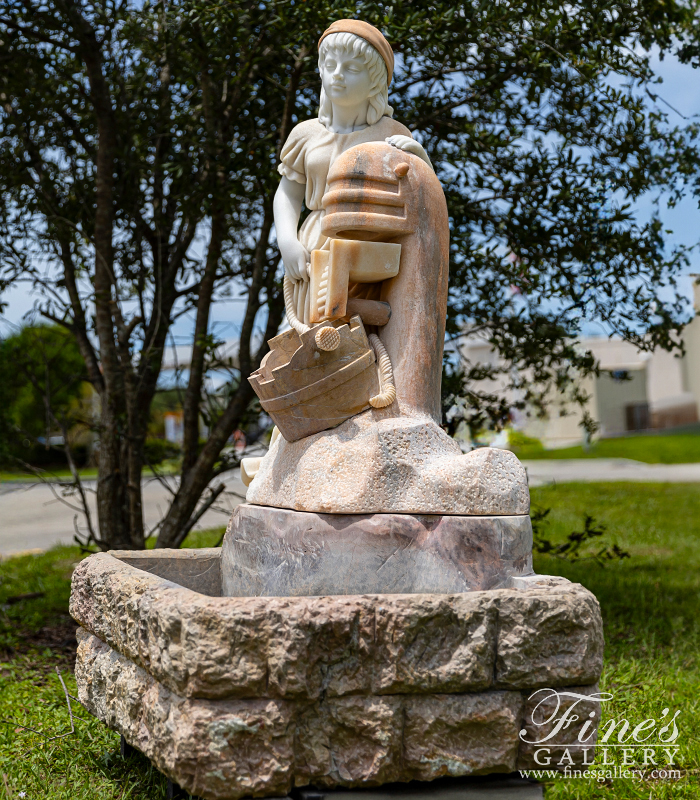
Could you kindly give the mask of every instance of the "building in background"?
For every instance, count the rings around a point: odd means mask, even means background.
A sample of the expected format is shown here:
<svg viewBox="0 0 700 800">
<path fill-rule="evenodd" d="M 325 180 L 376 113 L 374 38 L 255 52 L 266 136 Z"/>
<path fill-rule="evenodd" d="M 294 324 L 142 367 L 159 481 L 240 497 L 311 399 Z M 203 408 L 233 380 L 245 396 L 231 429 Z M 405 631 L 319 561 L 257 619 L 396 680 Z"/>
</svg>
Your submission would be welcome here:
<svg viewBox="0 0 700 800">
<path fill-rule="evenodd" d="M 166 441 L 181 445 L 184 439 L 184 415 L 182 410 L 170 411 L 165 413 L 163 418 L 164 422 L 164 437 Z"/>
<path fill-rule="evenodd" d="M 581 340 L 581 347 L 592 352 L 600 365 L 601 375 L 581 378 L 581 387 L 589 397 L 586 410 L 599 425 L 598 436 L 609 437 L 637 431 L 667 429 L 697 423 L 699 418 L 700 396 L 700 286 L 694 285 L 694 294 L 696 315 L 684 331 L 686 354 L 682 357 L 660 350 L 653 353 L 640 352 L 635 346 L 619 338 L 588 337 Z M 513 412 L 514 427 L 526 434 L 540 440 L 547 447 L 563 447 L 580 442 L 584 433 L 580 425 L 583 410 L 553 396 L 548 417 L 544 420 L 525 413 Z M 494 364 L 497 355 L 486 341 L 477 337 L 470 337 L 461 349 L 465 357 L 472 363 Z M 483 386 L 486 391 L 504 391 L 506 381 L 489 381 Z"/>
</svg>

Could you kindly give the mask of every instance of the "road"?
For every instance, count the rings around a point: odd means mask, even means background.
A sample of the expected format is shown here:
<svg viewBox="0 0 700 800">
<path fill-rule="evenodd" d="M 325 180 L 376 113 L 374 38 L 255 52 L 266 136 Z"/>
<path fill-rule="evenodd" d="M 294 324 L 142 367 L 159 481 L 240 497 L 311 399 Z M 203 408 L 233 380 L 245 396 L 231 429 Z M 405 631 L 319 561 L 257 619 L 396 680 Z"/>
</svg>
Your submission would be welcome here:
<svg viewBox="0 0 700 800">
<path fill-rule="evenodd" d="M 538 486 L 552 483 L 625 481 L 644 482 L 700 482 L 700 463 L 678 464 L 651 464 L 625 459 L 580 459 L 542 460 L 522 461 L 528 473 L 530 486 Z"/>
<path fill-rule="evenodd" d="M 71 544 L 75 533 L 74 522 L 77 512 L 55 496 L 51 488 L 44 484 L 25 484 L 8 482 L 0 485 L 0 557 L 30 550 L 45 550 L 58 543 Z M 226 492 L 219 497 L 216 504 L 223 511 L 209 510 L 194 527 L 204 529 L 225 525 L 233 509 L 242 500 L 229 492 L 245 496 L 245 488 L 240 479 L 240 472 L 236 470 L 216 478 L 215 483 L 221 481 L 226 484 Z M 169 490 L 157 481 L 150 479 L 143 482 L 143 496 L 145 519 L 148 530 L 157 524 L 168 504 Z M 93 522 L 96 518 L 94 496 L 95 481 L 85 481 L 85 487 L 91 490 L 90 500 Z M 79 514 L 78 525 L 84 530 L 84 518 Z M 73 506 L 77 505 L 74 498 L 67 498 Z M 174 479 L 170 479 L 170 486 L 174 484 Z"/>
<path fill-rule="evenodd" d="M 30 550 L 44 550 L 58 543 L 73 543 L 75 511 L 56 498 L 49 486 L 41 484 L 4 483 L 0 487 L 0 557 Z M 649 464 L 623 459 L 574 459 L 568 460 L 524 461 L 531 486 L 578 481 L 696 482 L 700 483 L 700 463 L 686 464 Z M 224 511 L 209 510 L 199 522 L 196 528 L 205 529 L 226 524 L 232 510 L 242 500 L 229 492 L 244 496 L 245 490 L 238 470 L 220 476 L 228 490 L 217 503 Z M 144 481 L 143 492 L 146 523 L 149 529 L 156 524 L 167 506 L 168 490 L 156 481 Z M 94 489 L 94 482 L 85 482 L 88 488 Z M 92 494 L 92 512 L 95 520 L 94 498 Z M 78 524 L 85 527 L 81 519 Z"/>
</svg>

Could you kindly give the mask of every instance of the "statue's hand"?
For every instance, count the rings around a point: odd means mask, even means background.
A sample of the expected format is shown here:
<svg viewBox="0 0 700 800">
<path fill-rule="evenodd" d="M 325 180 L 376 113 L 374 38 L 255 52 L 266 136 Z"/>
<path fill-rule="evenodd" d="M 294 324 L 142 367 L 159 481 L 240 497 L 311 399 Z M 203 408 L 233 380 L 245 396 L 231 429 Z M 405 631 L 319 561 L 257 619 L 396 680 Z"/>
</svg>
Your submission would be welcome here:
<svg viewBox="0 0 700 800">
<path fill-rule="evenodd" d="M 399 134 L 386 138 L 388 144 L 404 151 L 409 152 L 417 156 L 426 162 L 432 169 L 432 164 L 426 152 L 420 143 L 408 136 Z"/>
<path fill-rule="evenodd" d="M 278 242 L 286 272 L 289 278 L 296 281 L 309 278 L 306 266 L 309 261 L 309 254 L 307 251 L 295 237 L 294 239 L 286 242 Z"/>
</svg>

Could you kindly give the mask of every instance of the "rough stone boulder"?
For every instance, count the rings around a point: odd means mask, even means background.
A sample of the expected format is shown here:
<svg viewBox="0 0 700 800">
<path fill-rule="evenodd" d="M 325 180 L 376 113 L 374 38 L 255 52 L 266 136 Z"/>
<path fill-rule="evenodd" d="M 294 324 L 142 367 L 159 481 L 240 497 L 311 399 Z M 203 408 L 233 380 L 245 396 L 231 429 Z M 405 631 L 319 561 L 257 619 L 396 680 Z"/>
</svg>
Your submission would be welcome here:
<svg viewBox="0 0 700 800">
<path fill-rule="evenodd" d="M 508 451 L 491 448 L 479 448 L 466 454 L 431 418 L 420 416 L 396 416 L 390 411 L 371 410 L 354 417 L 337 427 L 291 443 L 279 436 L 263 460 L 247 492 L 247 503 L 313 512 L 338 514 L 391 513 L 458 515 L 519 515 L 529 513 L 529 496 L 526 472 L 516 457 Z"/>
</svg>

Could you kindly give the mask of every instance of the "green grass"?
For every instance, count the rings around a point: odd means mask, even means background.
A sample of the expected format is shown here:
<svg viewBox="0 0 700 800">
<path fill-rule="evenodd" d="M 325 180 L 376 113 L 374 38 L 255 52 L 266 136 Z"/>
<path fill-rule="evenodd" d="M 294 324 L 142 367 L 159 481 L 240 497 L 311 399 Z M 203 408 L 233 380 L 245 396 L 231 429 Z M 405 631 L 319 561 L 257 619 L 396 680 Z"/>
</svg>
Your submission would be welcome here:
<svg viewBox="0 0 700 800">
<path fill-rule="evenodd" d="M 602 567 L 589 560 L 573 564 L 550 558 L 536 557 L 536 568 L 539 573 L 560 574 L 586 585 L 600 600 L 606 629 L 606 660 L 601 689 L 615 693 L 615 700 L 604 708 L 604 720 L 626 718 L 635 724 L 649 717 L 659 718 L 662 708 L 682 709 L 678 719 L 680 752 L 678 764 L 683 773 L 680 782 L 635 783 L 619 779 L 602 785 L 587 780 L 557 780 L 546 784 L 546 800 L 668 800 L 700 798 L 700 485 L 572 484 L 532 489 L 534 505 L 552 508 L 547 536 L 555 541 L 580 528 L 585 512 L 609 528 L 605 537 L 631 553 L 632 559 Z M 0 719 L 11 722 L 0 726 L 0 772 L 6 775 L 10 798 L 24 791 L 27 798 L 86 800 L 152 800 L 165 796 L 165 780 L 138 754 L 122 761 L 118 751 L 118 737 L 78 707 L 75 733 L 47 744 L 20 724 L 53 735 L 70 730 L 65 697 L 53 667 L 60 666 L 71 695 L 77 692 L 68 668 L 68 651 L 60 637 L 70 623 L 66 616 L 70 571 L 80 555 L 76 548 L 58 548 L 44 555 L 15 557 L 0 563 L 0 640 L 6 654 L 0 669 Z M 198 546 L 215 544 L 221 531 L 197 533 L 186 544 Z M 35 591 L 46 591 L 44 597 L 2 607 L 9 596 Z M 5 788 L 0 780 L 0 799 Z"/>
<path fill-rule="evenodd" d="M 55 668 L 60 670 L 70 696 L 77 697 L 77 688 L 71 672 L 75 649 L 75 624 L 67 613 L 72 569 L 83 557 L 78 547 L 55 547 L 42 555 L 24 555 L 0 561 L 0 798 L 17 798 L 25 791 L 27 800 L 154 800 L 166 797 L 167 781 L 142 755 L 136 753 L 123 760 L 119 752 L 119 736 L 92 717 L 74 700 L 70 703 L 77 718 L 72 735 L 67 701 Z M 225 529 L 192 532 L 185 541 L 185 547 L 206 547 L 215 545 Z M 42 597 L 8 604 L 8 599 L 34 592 L 44 592 Z M 45 740 L 62 734 L 69 734 L 52 741 Z"/>
<path fill-rule="evenodd" d="M 9 482 L 34 483 L 42 482 L 42 478 L 48 480 L 72 480 L 72 475 L 69 469 L 58 469 L 56 470 L 41 470 L 42 477 L 30 472 L 0 471 L 0 482 L 5 483 Z M 97 468 L 87 468 L 79 470 L 80 477 L 84 480 L 92 480 L 97 478 Z"/>
<path fill-rule="evenodd" d="M 11 798 L 23 796 L 29 799 L 68 800 L 107 798 L 155 800 L 166 797 L 167 782 L 142 755 L 136 754 L 125 760 L 120 757 L 118 736 L 89 715 L 78 703 L 72 701 L 73 713 L 81 718 L 75 720 L 75 733 L 71 734 L 67 702 L 60 682 L 52 668 L 56 658 L 48 653 L 19 657 L 2 666 L 0 674 L 0 770 L 2 777 L 0 796 Z M 64 668 L 63 674 L 69 693 L 75 697 L 77 691 L 74 678 Z M 43 739 L 67 734 L 50 742 Z M 34 728 L 37 734 L 19 727 Z"/>
<path fill-rule="evenodd" d="M 191 531 L 185 540 L 182 547 L 189 548 L 204 548 L 217 546 L 221 541 L 227 526 L 222 526 L 212 529 Z M 146 540 L 146 549 L 154 549 L 157 538 L 154 536 Z"/>
<path fill-rule="evenodd" d="M 580 528 L 583 514 L 590 513 L 607 526 L 606 538 L 631 553 L 631 559 L 601 567 L 590 561 L 569 564 L 553 558 L 535 557 L 536 572 L 562 575 L 589 588 L 600 600 L 605 626 L 606 650 L 601 689 L 615 694 L 615 699 L 604 707 L 603 723 L 612 718 L 629 720 L 634 725 L 650 717 L 659 719 L 663 708 L 682 709 L 678 721 L 680 750 L 678 764 L 683 776 L 680 782 L 637 783 L 618 779 L 601 786 L 588 780 L 558 780 L 547 786 L 547 800 L 591 800 L 601 798 L 652 800 L 700 798 L 700 485 L 570 484 L 532 489 L 533 505 L 552 508 L 548 533 L 555 541 Z"/>
<path fill-rule="evenodd" d="M 67 469 L 41 469 L 40 475 L 30 472 L 0 470 L 0 483 L 39 483 L 45 480 L 58 481 L 72 481 L 72 473 Z M 178 461 L 167 461 L 158 466 L 158 473 L 165 476 L 178 475 L 180 470 Z M 96 480 L 98 475 L 97 468 L 91 467 L 78 470 L 81 480 Z M 143 477 L 147 479 L 154 476 L 154 472 L 146 466 L 143 471 Z"/>
<path fill-rule="evenodd" d="M 586 451 L 581 445 L 558 449 L 546 449 L 538 444 L 526 444 L 514 447 L 513 451 L 521 460 L 600 458 L 624 458 L 649 463 L 691 463 L 700 462 L 700 434 L 676 434 L 674 435 L 635 435 L 627 437 L 604 439 L 594 442 Z"/>
</svg>

